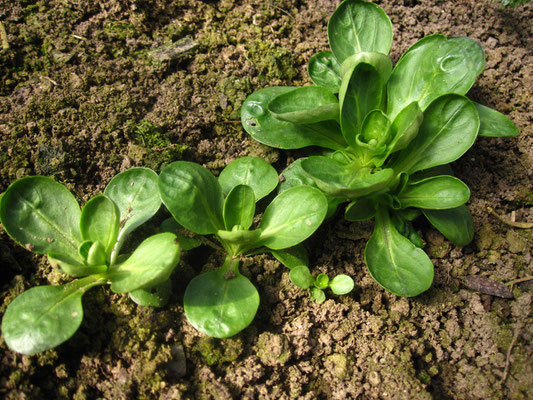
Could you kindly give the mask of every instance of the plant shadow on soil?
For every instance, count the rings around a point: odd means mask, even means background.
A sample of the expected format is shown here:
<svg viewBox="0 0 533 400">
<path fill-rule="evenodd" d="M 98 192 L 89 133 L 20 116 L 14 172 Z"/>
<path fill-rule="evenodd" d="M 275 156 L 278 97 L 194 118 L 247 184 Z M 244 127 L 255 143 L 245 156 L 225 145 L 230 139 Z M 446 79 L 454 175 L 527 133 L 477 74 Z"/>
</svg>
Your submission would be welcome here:
<svg viewBox="0 0 533 400">
<path fill-rule="evenodd" d="M 286 269 L 269 255 L 244 259 L 242 270 L 258 288 L 262 302 L 253 325 L 233 338 L 223 340 L 204 338 L 183 317 L 182 296 L 187 282 L 202 270 L 214 268 L 221 262 L 220 255 L 202 250 L 186 253 L 173 275 L 174 292 L 167 307 L 154 309 L 136 306 L 127 296 L 115 295 L 106 288 L 95 288 L 84 297 L 85 319 L 74 338 L 55 349 L 33 356 L 19 356 L 0 343 L 0 396 L 9 399 L 41 398 L 74 399 L 288 398 L 309 399 L 533 399 L 532 281 L 514 284 L 513 299 L 505 299 L 467 289 L 465 279 L 474 275 L 505 283 L 533 275 L 532 231 L 507 226 L 487 211 L 488 206 L 508 219 L 533 222 L 533 99 L 531 95 L 533 64 L 531 49 L 533 5 L 504 10 L 497 2 L 453 0 L 413 1 L 378 1 L 393 21 L 394 35 L 392 56 L 395 61 L 416 40 L 433 33 L 469 36 L 479 41 L 487 54 L 487 66 L 469 96 L 508 115 L 521 130 L 518 139 L 482 139 L 452 168 L 473 192 L 469 206 L 475 218 L 475 242 L 463 248 L 451 245 L 428 225 L 417 225 L 436 268 L 433 288 L 414 299 L 403 299 L 385 292 L 369 277 L 363 262 L 364 243 L 371 234 L 372 223 L 348 223 L 338 216 L 324 225 L 310 242 L 313 273 L 350 274 L 357 288 L 347 296 L 332 296 L 320 306 L 312 302 L 306 293 L 290 284 Z M 133 166 L 146 166 L 158 171 L 169 162 L 180 159 L 199 162 L 217 174 L 228 162 L 243 155 L 261 156 L 281 170 L 300 153 L 272 150 L 249 139 L 238 122 L 240 106 L 248 94 L 264 86 L 310 84 L 305 65 L 312 54 L 327 49 L 326 22 L 338 3 L 328 0 L 243 0 L 239 1 L 151 0 L 92 2 L 48 0 L 18 1 L 0 7 L 0 20 L 6 29 L 9 48 L 0 51 L 0 192 L 19 176 L 46 174 L 68 185 L 82 205 L 91 196 L 101 192 L 114 174 Z M 41 257 L 33 257 L 0 232 L 0 263 L 3 271 L 0 312 L 25 288 L 64 281 Z"/>
</svg>

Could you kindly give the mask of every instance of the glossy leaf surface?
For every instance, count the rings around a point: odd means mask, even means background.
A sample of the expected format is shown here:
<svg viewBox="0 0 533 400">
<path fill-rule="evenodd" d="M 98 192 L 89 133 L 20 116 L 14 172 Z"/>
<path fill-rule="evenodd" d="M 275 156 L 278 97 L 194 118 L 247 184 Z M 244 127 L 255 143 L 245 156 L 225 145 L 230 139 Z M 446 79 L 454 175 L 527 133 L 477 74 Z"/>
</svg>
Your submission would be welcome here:
<svg viewBox="0 0 533 400">
<path fill-rule="evenodd" d="M 184 297 L 184 308 L 188 320 L 197 330 L 212 337 L 223 338 L 233 336 L 248 326 L 255 317 L 259 304 L 259 294 L 251 282 L 245 277 L 239 274 L 233 277 L 221 269 L 201 274 L 194 278 L 187 287 Z"/>
<path fill-rule="evenodd" d="M 165 232 L 151 236 L 143 241 L 137 248 L 130 257 L 123 262 L 113 267 L 109 274 L 109 279 L 111 282 L 111 290 L 117 293 L 124 293 L 147 287 L 153 287 L 169 279 L 171 273 L 178 263 L 180 254 L 180 248 L 175 234 Z"/>
<path fill-rule="evenodd" d="M 258 157 L 241 157 L 231 162 L 223 169 L 218 178 L 218 181 L 225 195 L 228 195 L 233 188 L 238 185 L 247 185 L 251 187 L 255 196 L 255 201 L 258 201 L 273 191 L 277 186 L 279 181 L 277 172 L 269 163 Z"/>
<path fill-rule="evenodd" d="M 395 67 L 389 80 L 388 89 L 388 102 L 387 111 L 390 117 L 394 118 L 401 110 L 409 104 L 416 101 L 422 110 L 426 109 L 434 100 L 443 95 L 451 93 L 462 95 L 466 94 L 473 84 L 476 78 L 483 70 L 485 63 L 485 55 L 479 43 L 472 39 L 465 37 L 456 37 L 448 38 L 439 34 L 424 37 L 412 46 L 403 56 Z"/>
<path fill-rule="evenodd" d="M 403 208 L 413 207 L 429 209 L 447 209 L 457 207 L 467 202 L 470 196 L 470 192 L 467 186 L 460 180 L 454 177 L 445 175 L 445 176 L 432 177 L 407 186 L 398 196 Z"/>
<path fill-rule="evenodd" d="M 474 103 L 478 112 L 480 120 L 480 125 L 479 136 L 490 137 L 516 137 L 518 134 L 518 129 L 511 120 L 501 113 L 495 110 L 477 103 Z"/>
<path fill-rule="evenodd" d="M 223 216 L 223 205 L 224 201 L 221 187 L 216 179 L 210 171 L 196 163 L 184 161 L 178 161 L 170 164 L 161 171 L 159 178 L 159 188 L 162 200 L 165 205 L 176 220 L 187 229 L 199 234 L 214 234 L 220 229 L 224 229 Z"/>
<path fill-rule="evenodd" d="M 50 178 L 39 176 L 32 176 L 17 180 L 6 190 L 0 203 L 0 219 L 5 230 L 16 242 L 30 250 L 39 254 L 45 254 L 51 252 L 68 256 L 74 260 L 78 260 L 78 248 L 82 241 L 79 226 L 81 211 L 77 201 L 66 187 Z"/>
<path fill-rule="evenodd" d="M 33 354 L 50 349 L 62 343 L 71 337 L 79 327 L 83 319 L 82 296 L 90 287 L 106 282 L 92 277 L 88 277 L 62 286 L 41 286 L 32 288 L 24 292 L 12 301 L 6 309 L 2 322 L 2 334 L 9 348 L 23 354 Z"/>
<path fill-rule="evenodd" d="M 326 87 L 333 93 L 338 93 L 341 84 L 340 69 L 340 65 L 331 51 L 325 51 L 324 52 L 320 52 L 311 57 L 308 64 L 308 73 L 312 81 L 318 86 Z"/>
<path fill-rule="evenodd" d="M 433 280 L 433 264 L 424 251 L 417 247 L 408 239 L 400 234 L 393 225 L 386 209 L 380 208 L 376 216 L 374 231 L 365 248 L 365 260 L 370 274 L 379 284 L 392 293 L 402 296 L 410 297 L 415 296 L 429 289 Z"/>
<path fill-rule="evenodd" d="M 319 86 L 303 86 L 276 96 L 268 105 L 268 111 L 277 119 L 293 123 L 298 125 L 307 124 L 312 124 L 329 120 L 338 120 L 339 116 L 339 102 L 337 98 L 328 88 Z"/>
<path fill-rule="evenodd" d="M 340 126 L 335 121 L 326 121 L 321 123 L 308 125 L 298 125 L 275 118 L 268 110 L 269 103 L 277 96 L 294 90 L 294 87 L 269 87 L 257 91 L 251 94 L 245 101 L 241 109 L 241 121 L 244 128 L 253 138 L 261 143 L 277 148 L 288 149 L 295 149 L 314 145 L 332 149 L 343 149 L 346 145 L 340 131 Z"/>
<path fill-rule="evenodd" d="M 431 224 L 441 232 L 447 239 L 456 244 L 461 246 L 465 246 L 471 242 L 474 236 L 474 225 L 471 213 L 466 205 L 463 205 L 455 208 L 442 210 L 422 210 L 424 214 Z"/>
<path fill-rule="evenodd" d="M 225 200 L 223 212 L 223 216 L 226 230 L 231 231 L 234 226 L 239 226 L 246 230 L 250 228 L 253 222 L 255 211 L 255 198 L 253 189 L 247 185 L 237 185 L 229 193 Z"/>
<path fill-rule="evenodd" d="M 147 168 L 132 168 L 115 176 L 108 184 L 104 192 L 116 205 L 120 213 L 120 220 L 121 226 L 119 236 L 123 237 L 151 218 L 159 209 L 161 205 L 161 200 L 158 192 L 157 179 L 157 174 L 153 171 Z"/>
<path fill-rule="evenodd" d="M 277 250 L 271 250 L 272 255 L 281 263 L 285 266 L 290 269 L 300 266 L 305 266 L 309 265 L 309 261 L 307 251 L 303 244 L 299 244 L 289 248 Z"/>
<path fill-rule="evenodd" d="M 141 289 L 136 290 L 129 293 L 129 297 L 137 304 L 142 306 L 159 307 L 163 307 L 167 303 L 172 291 L 172 285 L 170 279 L 169 279 L 151 288 Z"/>
<path fill-rule="evenodd" d="M 120 225 L 120 211 L 113 201 L 108 197 L 104 195 L 100 195 L 94 197 L 88 201 L 82 210 L 80 222 L 80 229 L 83 241 L 99 242 L 103 247 L 105 255 L 109 255 L 113 248 L 117 239 Z"/>
<path fill-rule="evenodd" d="M 330 46 L 336 58 L 341 64 L 345 59 L 354 54 L 362 52 L 374 52 L 388 54 L 392 43 L 392 25 L 389 18 L 380 7 L 372 3 L 361 0 L 350 0 L 342 2 L 331 17 L 328 24 L 328 37 Z"/>
<path fill-rule="evenodd" d="M 431 104 L 424 113 L 424 119 L 420 127 L 418 134 L 405 149 L 400 152 L 398 159 L 392 167 L 397 171 L 405 171 L 411 173 L 454 161 L 464 154 L 472 145 L 476 139 L 479 128 L 479 120 L 476 109 L 472 102 L 463 96 L 451 94 L 440 97 Z"/>
<path fill-rule="evenodd" d="M 324 219 L 327 211 L 327 200 L 320 190 L 307 186 L 301 186 L 292 188 L 278 195 L 269 205 L 263 214 L 259 228 L 261 231 L 260 243 L 265 246 L 276 250 L 291 247 L 301 242 L 310 236 L 320 225 Z"/>
</svg>

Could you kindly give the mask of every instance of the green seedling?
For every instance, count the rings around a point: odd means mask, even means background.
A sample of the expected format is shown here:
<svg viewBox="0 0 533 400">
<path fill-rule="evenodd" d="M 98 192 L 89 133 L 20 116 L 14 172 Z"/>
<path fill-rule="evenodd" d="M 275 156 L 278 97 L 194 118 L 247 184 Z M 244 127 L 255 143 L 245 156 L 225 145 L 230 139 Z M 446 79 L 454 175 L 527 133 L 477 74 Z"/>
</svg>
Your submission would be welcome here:
<svg viewBox="0 0 533 400">
<path fill-rule="evenodd" d="M 253 321 L 259 305 L 259 293 L 247 277 L 243 276 L 239 270 L 240 256 L 264 252 L 281 251 L 294 246 L 306 239 L 320 226 L 327 212 L 327 200 L 320 190 L 307 186 L 294 187 L 275 197 L 266 208 L 257 227 L 254 226 L 256 203 L 274 190 L 278 184 L 278 174 L 267 162 L 255 157 L 243 157 L 229 164 L 221 173 L 218 179 L 207 169 L 195 163 L 183 161 L 174 162 L 163 169 L 159 177 L 159 188 L 163 202 L 179 225 L 199 235 L 214 235 L 226 254 L 224 264 L 216 270 L 203 273 L 195 278 L 188 284 L 184 297 L 184 307 L 187 318 L 196 329 L 210 336 L 222 338 L 232 336 L 244 329 Z"/>
<path fill-rule="evenodd" d="M 165 232 L 148 237 L 130 254 L 119 254 L 127 236 L 136 228 L 152 217 L 162 205 L 157 187 L 157 174 L 151 170 L 143 168 L 133 168 L 114 177 L 106 188 L 103 195 L 98 195 L 89 200 L 81 210 L 75 198 L 66 187 L 50 178 L 41 176 L 32 176 L 17 180 L 9 187 L 0 199 L 0 220 L 5 230 L 17 243 L 38 254 L 45 254 L 52 265 L 67 275 L 78 279 L 59 286 L 42 286 L 29 289 L 13 300 L 6 309 L 2 322 L 2 334 L 8 346 L 19 353 L 32 354 L 52 348 L 69 339 L 79 327 L 83 319 L 82 295 L 93 286 L 108 284 L 114 293 L 128 293 L 138 304 L 162 306 L 170 292 L 169 276 L 178 263 L 180 250 L 176 235 Z"/>
<path fill-rule="evenodd" d="M 452 175 L 448 164 L 458 159 L 470 148 L 478 136 L 495 137 L 512 137 L 517 135 L 517 127 L 502 114 L 464 97 L 486 65 L 484 53 L 477 41 L 464 37 L 447 37 L 437 34 L 426 37 L 414 44 L 394 66 L 388 55 L 392 42 L 392 27 L 390 19 L 378 5 L 361 0 L 345 0 L 335 11 L 328 24 L 328 37 L 331 51 L 318 53 L 309 60 L 308 72 L 315 85 L 303 87 L 270 87 L 259 90 L 248 97 L 241 110 L 242 123 L 247 132 L 258 141 L 277 148 L 288 149 L 318 146 L 323 152 L 292 163 L 282 174 L 285 178 L 281 191 L 303 184 L 312 185 L 322 190 L 328 198 L 328 215 L 332 216 L 339 204 L 348 202 L 344 217 L 352 222 L 375 218 L 374 233 L 366 245 L 365 258 L 371 276 L 388 291 L 403 296 L 415 296 L 427 290 L 433 281 L 433 263 L 421 248 L 423 243 L 411 222 L 421 214 L 453 243 L 467 245 L 473 239 L 473 221 L 466 204 L 470 194 L 468 187 Z"/>
</svg>

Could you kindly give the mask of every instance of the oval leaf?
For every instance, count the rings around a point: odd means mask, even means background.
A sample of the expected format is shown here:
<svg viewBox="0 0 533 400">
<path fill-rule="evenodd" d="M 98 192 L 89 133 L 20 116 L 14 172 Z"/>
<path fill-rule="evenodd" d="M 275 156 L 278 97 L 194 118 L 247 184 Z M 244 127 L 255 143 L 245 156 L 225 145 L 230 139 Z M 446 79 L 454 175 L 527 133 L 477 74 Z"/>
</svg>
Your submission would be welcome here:
<svg viewBox="0 0 533 400">
<path fill-rule="evenodd" d="M 233 277 L 227 276 L 224 270 L 220 269 L 202 274 L 194 278 L 187 287 L 184 297 L 184 309 L 188 320 L 197 330 L 212 337 L 222 338 L 231 337 L 247 327 L 255 317 L 259 304 L 259 294 L 251 282 L 245 277 L 239 274 Z"/>
<path fill-rule="evenodd" d="M 179 161 L 170 164 L 161 171 L 159 178 L 159 185 L 162 201 L 176 220 L 187 229 L 199 234 L 214 234 L 220 229 L 224 229 L 223 216 L 223 205 L 224 201 L 221 187 L 216 179 L 209 170 L 193 162 Z"/>
<path fill-rule="evenodd" d="M 518 134 L 518 130 L 514 123 L 511 120 L 501 113 L 493 109 L 474 102 L 480 118 L 480 125 L 479 136 L 490 137 L 516 137 Z"/>
<path fill-rule="evenodd" d="M 228 195 L 233 188 L 238 185 L 247 185 L 251 187 L 255 196 L 255 201 L 258 201 L 273 191 L 279 183 L 278 175 L 275 169 L 268 163 L 261 158 L 249 156 L 239 158 L 230 163 L 223 169 L 218 178 L 218 181 L 225 195 Z"/>
<path fill-rule="evenodd" d="M 109 255 L 113 248 L 117 239 L 120 225 L 120 211 L 113 201 L 108 197 L 104 195 L 98 195 L 89 200 L 83 208 L 80 221 L 80 229 L 83 241 L 87 241 L 98 242 L 103 245 L 105 254 Z"/>
<path fill-rule="evenodd" d="M 236 185 L 231 191 L 225 199 L 223 215 L 226 230 L 231 231 L 235 225 L 246 230 L 251 227 L 255 214 L 255 198 L 253 190 L 249 185 Z"/>
<path fill-rule="evenodd" d="M 261 232 L 259 243 L 272 249 L 281 249 L 293 246 L 301 242 L 310 236 L 320 225 L 324 219 L 327 211 L 327 200 L 320 190 L 307 186 L 301 186 L 292 188 L 278 195 L 265 210 L 259 228 Z"/>
<path fill-rule="evenodd" d="M 178 264 L 180 252 L 180 248 L 176 236 L 171 233 L 162 233 L 152 236 L 144 240 L 128 259 L 122 263 L 115 266 L 110 271 L 108 278 L 111 282 L 111 289 L 116 293 L 124 293 L 148 287 L 153 287 L 169 279 L 173 270 Z"/>
<path fill-rule="evenodd" d="M 467 186 L 460 180 L 454 177 L 445 175 L 428 178 L 420 181 L 414 184 L 410 184 L 398 195 L 402 208 L 415 207 L 429 209 L 447 209 L 457 207 L 467 202 L 470 196 L 470 192 Z"/>
<path fill-rule="evenodd" d="M 354 287 L 354 282 L 352 278 L 347 275 L 341 274 L 336 276 L 329 282 L 329 286 L 331 290 L 332 290 L 334 294 L 341 295 L 346 294 L 352 291 Z"/>
<path fill-rule="evenodd" d="M 104 192 L 116 205 L 120 213 L 120 222 L 121 226 L 119 236 L 123 237 L 148 220 L 159 210 L 161 203 L 157 183 L 157 174 L 153 171 L 147 168 L 133 168 L 116 175 L 109 183 Z"/>
<path fill-rule="evenodd" d="M 0 220 L 5 230 L 15 241 L 29 250 L 39 254 L 45 254 L 51 252 L 64 255 L 75 260 L 79 259 L 78 248 L 82 241 L 79 226 L 81 211 L 77 201 L 66 187 L 50 178 L 39 176 L 33 176 L 20 179 L 11 184 L 5 192 L 0 203 Z"/>
<path fill-rule="evenodd" d="M 300 265 L 291 269 L 289 276 L 291 282 L 296 286 L 302 289 L 306 289 L 310 287 L 314 284 L 314 280 L 309 269 L 306 265 Z"/>
<path fill-rule="evenodd" d="M 300 87 L 286 93 L 276 96 L 268 105 L 268 110 L 275 118 L 293 123 L 298 125 L 305 124 L 311 124 L 329 120 L 339 120 L 339 102 L 336 96 L 327 88 L 319 86 L 307 86 Z"/>
<path fill-rule="evenodd" d="M 431 224 L 443 234 L 447 239 L 456 244 L 461 246 L 465 246 L 471 242 L 474 236 L 474 225 L 471 213 L 466 205 L 461 205 L 461 206 L 454 208 L 442 210 L 422 210 L 424 214 Z"/>
<path fill-rule="evenodd" d="M 303 244 L 299 244 L 289 248 L 277 250 L 272 250 L 271 253 L 276 259 L 286 267 L 290 269 L 300 266 L 308 266 L 309 262 L 307 251 Z"/>
<path fill-rule="evenodd" d="M 294 87 L 269 87 L 257 91 L 251 94 L 245 101 L 241 109 L 241 121 L 244 128 L 255 140 L 272 147 L 286 149 L 293 149 L 311 146 L 318 146 L 338 150 L 343 149 L 346 145 L 342 136 L 339 125 L 334 121 L 327 121 L 315 124 L 307 125 L 298 125 L 275 118 L 268 110 L 268 105 L 273 99 L 279 95 L 287 93 L 295 89 Z"/>
<path fill-rule="evenodd" d="M 324 52 L 320 52 L 311 57 L 308 64 L 308 73 L 312 81 L 318 86 L 326 87 L 333 93 L 338 93 L 341 84 L 340 65 L 331 51 L 324 51 Z"/>
<path fill-rule="evenodd" d="M 159 307 L 163 307 L 167 303 L 172 291 L 172 285 L 170 279 L 169 279 L 151 288 L 141 289 L 136 290 L 129 293 L 129 297 L 137 304 L 142 306 Z"/>
<path fill-rule="evenodd" d="M 479 43 L 472 39 L 465 37 L 456 37 L 448 38 L 439 34 L 424 37 L 412 46 L 403 56 L 395 67 L 389 80 L 387 112 L 392 120 L 405 107 L 409 104 L 416 101 L 422 110 L 426 109 L 434 100 L 443 95 L 450 93 L 462 95 L 466 94 L 473 84 L 476 78 L 483 70 L 485 63 L 485 55 Z"/>
<path fill-rule="evenodd" d="M 69 339 L 78 329 L 83 319 L 82 296 L 92 286 L 103 284 L 106 280 L 98 280 L 93 277 L 89 277 L 61 286 L 45 286 L 35 287 L 21 294 L 10 303 L 5 312 L 2 322 L 2 334 L 9 348 L 23 354 L 33 354 L 47 350 L 56 346 Z"/>
<path fill-rule="evenodd" d="M 476 139 L 479 128 L 479 118 L 475 107 L 472 102 L 463 96 L 451 94 L 437 98 L 424 112 L 424 118 L 418 134 L 405 149 L 400 152 L 397 160 L 392 167 L 398 172 L 407 172 L 411 173 L 455 161 L 465 153 L 472 145 Z"/>
<path fill-rule="evenodd" d="M 329 20 L 328 27 L 328 37 L 330 46 L 336 58 L 341 64 L 345 59 L 354 54 L 362 52 L 374 52 L 388 54 L 392 43 L 392 25 L 390 19 L 380 7 L 370 2 L 359 0 L 347 0 L 340 4 Z"/>
<path fill-rule="evenodd" d="M 400 234 L 391 222 L 387 210 L 380 208 L 377 213 L 374 231 L 365 248 L 365 260 L 370 274 L 377 282 L 387 290 L 398 295 L 408 297 L 415 296 L 427 290 L 432 284 L 434 271 L 433 264 L 425 252 L 417 247 L 408 239 Z"/>
</svg>

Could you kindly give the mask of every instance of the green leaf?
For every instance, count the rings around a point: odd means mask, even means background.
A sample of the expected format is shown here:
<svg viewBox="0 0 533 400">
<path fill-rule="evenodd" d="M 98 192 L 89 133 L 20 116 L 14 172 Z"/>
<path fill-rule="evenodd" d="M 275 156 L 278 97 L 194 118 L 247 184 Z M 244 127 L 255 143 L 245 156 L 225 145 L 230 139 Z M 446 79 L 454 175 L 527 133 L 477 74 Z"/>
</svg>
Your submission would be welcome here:
<svg viewBox="0 0 533 400">
<path fill-rule="evenodd" d="M 387 290 L 397 295 L 409 297 L 415 296 L 429 289 L 433 280 L 433 264 L 425 252 L 417 247 L 408 239 L 400 234 L 391 222 L 387 209 L 380 207 L 376 215 L 376 220 L 374 231 L 365 248 L 365 259 L 370 274 L 377 282 Z"/>
<path fill-rule="evenodd" d="M 304 245 L 301 243 L 297 245 L 289 248 L 276 250 L 271 250 L 272 255 L 281 263 L 287 268 L 292 269 L 299 266 L 308 266 L 309 262 L 307 251 Z"/>
<path fill-rule="evenodd" d="M 253 230 L 235 229 L 231 231 L 219 230 L 216 235 L 225 245 L 226 243 L 226 248 L 231 255 L 238 255 L 243 253 L 251 249 L 261 247 L 261 243 L 257 243 L 260 237 L 261 233 L 259 230 Z"/>
<path fill-rule="evenodd" d="M 111 282 L 111 290 L 117 293 L 122 293 L 131 292 L 138 289 L 153 287 L 169 279 L 173 270 L 178 264 L 180 252 L 180 248 L 176 236 L 171 233 L 161 233 L 152 236 L 144 240 L 137 248 L 130 257 L 123 262 L 114 266 L 110 270 L 108 277 Z"/>
<path fill-rule="evenodd" d="M 351 202 L 346 208 L 345 213 L 345 219 L 349 221 L 363 221 L 368 220 L 374 217 L 378 203 L 377 198 L 370 196 L 366 197 L 363 197 Z"/>
<path fill-rule="evenodd" d="M 319 189 L 332 196 L 348 199 L 354 199 L 382 189 L 388 185 L 394 174 L 391 168 L 374 171 L 367 168 L 359 169 L 330 158 L 322 156 L 312 156 L 302 161 L 302 167 L 314 180 Z"/>
<path fill-rule="evenodd" d="M 202 245 L 201 241 L 184 235 L 179 232 L 185 229 L 172 217 L 166 219 L 161 223 L 160 228 L 162 232 L 169 232 L 174 234 L 177 236 L 181 249 L 185 251 L 191 250 L 198 247 Z"/>
<path fill-rule="evenodd" d="M 105 279 L 90 276 L 61 286 L 45 286 L 35 287 L 21 294 L 10 303 L 5 312 L 2 322 L 2 334 L 6 343 L 10 349 L 23 354 L 33 354 L 44 351 L 59 345 L 70 338 L 79 327 L 83 319 L 82 296 L 91 287 L 105 283 Z"/>
<path fill-rule="evenodd" d="M 293 246 L 308 238 L 320 225 L 324 219 L 327 211 L 327 200 L 320 190 L 309 186 L 301 186 L 292 188 L 278 195 L 269 205 L 264 212 L 259 228 L 261 231 L 260 243 L 269 248 L 277 250 Z"/>
<path fill-rule="evenodd" d="M 283 170 L 280 176 L 281 183 L 279 189 L 279 194 L 293 187 L 305 185 L 318 188 L 318 187 L 313 178 L 309 174 L 305 172 L 301 165 L 303 159 L 298 159 Z M 335 197 L 325 193 L 328 204 L 328 210 L 325 219 L 331 218 L 335 213 L 341 203 L 345 202 L 344 198 Z"/>
<path fill-rule="evenodd" d="M 463 155 L 474 143 L 479 127 L 479 120 L 476 108 L 471 101 L 460 95 L 449 94 L 438 98 L 424 111 L 424 118 L 418 134 L 405 149 L 400 152 L 396 161 L 392 166 L 398 173 L 404 171 L 411 173 L 454 161 Z"/>
<path fill-rule="evenodd" d="M 314 124 L 306 125 L 298 125 L 275 118 L 268 110 L 268 106 L 272 100 L 278 96 L 289 92 L 295 89 L 294 87 L 269 87 L 257 91 L 253 93 L 246 99 L 241 108 L 241 121 L 244 128 L 255 140 L 272 147 L 286 149 L 293 149 L 311 146 L 318 146 L 338 150 L 343 149 L 346 145 L 342 136 L 338 123 L 334 121 L 326 121 Z"/>
<path fill-rule="evenodd" d="M 120 212 L 120 222 L 121 226 L 119 234 L 119 240 L 123 240 L 123 238 L 152 217 L 159 209 L 161 205 L 161 201 L 157 184 L 157 174 L 153 171 L 147 168 L 132 168 L 117 175 L 112 179 L 104 190 L 104 194 L 110 198 L 116 205 Z"/>
<path fill-rule="evenodd" d="M 375 68 L 379 75 L 383 84 L 387 82 L 392 72 L 392 60 L 386 55 L 381 53 L 371 52 L 363 52 L 352 55 L 342 63 L 340 71 L 341 78 L 345 79 L 348 72 L 349 77 L 357 66 L 362 63 L 367 64 Z"/>
<path fill-rule="evenodd" d="M 354 282 L 352 278 L 343 274 L 341 274 L 336 276 L 329 282 L 329 286 L 331 290 L 332 290 L 334 294 L 341 295 L 346 294 L 352 291 L 354 287 Z"/>
<path fill-rule="evenodd" d="M 404 149 L 418 133 L 424 117 L 424 115 L 417 102 L 413 102 L 400 111 L 392 123 L 391 129 L 393 138 L 389 146 L 389 151 L 387 156 L 392 153 Z"/>
<path fill-rule="evenodd" d="M 324 51 L 318 53 L 311 57 L 308 64 L 308 73 L 312 81 L 318 86 L 326 87 L 333 93 L 338 93 L 341 84 L 340 69 L 340 65 L 331 51 Z"/>
<path fill-rule="evenodd" d="M 307 124 L 312 124 L 329 120 L 338 120 L 339 116 L 339 102 L 336 96 L 327 88 L 319 86 L 303 86 L 277 96 L 268 104 L 268 111 L 277 119 L 293 123 L 298 125 Z"/>
<path fill-rule="evenodd" d="M 342 83 L 339 94 L 339 99 L 341 110 L 340 122 L 342 134 L 349 145 L 356 148 L 355 138 L 360 132 L 365 116 L 371 111 L 375 109 L 379 109 L 382 101 L 383 87 L 383 83 L 377 70 L 372 66 L 366 63 L 362 63 L 357 65 L 353 71 L 345 76 Z"/>
<path fill-rule="evenodd" d="M 253 189 L 247 185 L 236 185 L 229 193 L 225 200 L 223 212 L 223 217 L 226 229 L 226 230 L 231 231 L 235 225 L 247 230 L 251 227 L 255 214 L 255 198 Z"/>
<path fill-rule="evenodd" d="M 194 278 L 187 287 L 184 297 L 184 309 L 188 320 L 197 330 L 211 337 L 224 338 L 233 336 L 248 326 L 255 317 L 259 304 L 259 295 L 256 289 L 248 279 L 240 274 L 221 269 L 204 273 Z"/>
<path fill-rule="evenodd" d="M 471 242 L 474 236 L 474 225 L 471 213 L 466 205 L 461 205 L 461 206 L 454 208 L 442 210 L 422 210 L 424 214 L 431 224 L 436 228 L 450 241 L 458 245 L 465 246 Z"/>
<path fill-rule="evenodd" d="M 310 290 L 310 296 L 312 300 L 319 304 L 322 304 L 326 299 L 326 297 L 324 291 L 320 289 L 315 287 L 311 287 Z"/>
<path fill-rule="evenodd" d="M 474 102 L 480 118 L 480 125 L 479 136 L 490 137 L 516 137 L 518 134 L 518 130 L 514 123 L 511 120 L 501 113 L 488 107 Z"/>
<path fill-rule="evenodd" d="M 223 205 L 224 201 L 221 187 L 216 179 L 209 170 L 193 162 L 181 161 L 176 161 L 165 167 L 161 172 L 159 178 L 159 185 L 162 201 L 176 220 L 187 229 L 199 234 L 214 234 L 220 229 L 224 229 L 223 216 Z"/>
<path fill-rule="evenodd" d="M 290 281 L 296 286 L 302 289 L 306 289 L 310 287 L 314 284 L 314 279 L 309 269 L 306 265 L 300 265 L 291 269 L 289 275 Z"/>
<path fill-rule="evenodd" d="M 485 63 L 485 55 L 479 43 L 472 39 L 465 37 L 456 37 L 448 38 L 439 34 L 424 37 L 412 46 L 403 56 L 395 67 L 389 80 L 388 89 L 388 101 L 387 112 L 392 120 L 404 107 L 413 102 L 417 102 L 422 110 L 426 109 L 434 100 L 443 95 L 451 93 L 462 95 L 466 94 L 473 84 L 476 78 L 483 70 Z"/>
<path fill-rule="evenodd" d="M 228 164 L 222 171 L 218 177 L 218 181 L 225 195 L 228 195 L 233 188 L 238 185 L 247 185 L 251 187 L 255 196 L 255 201 L 258 201 L 273 191 L 279 183 L 278 175 L 275 169 L 268 163 L 262 159 L 257 157 L 241 157 Z"/>
<path fill-rule="evenodd" d="M 104 195 L 98 195 L 89 200 L 83 208 L 80 221 L 80 229 L 83 241 L 87 241 L 98 242 L 103 246 L 104 254 L 109 256 L 116 242 L 118 235 L 120 223 L 120 211 L 113 201 L 108 197 Z"/>
<path fill-rule="evenodd" d="M 129 297 L 137 304 L 143 306 L 159 307 L 163 307 L 167 303 L 172 291 L 172 285 L 170 279 L 169 279 L 151 288 L 141 289 L 135 290 L 129 293 Z"/>
<path fill-rule="evenodd" d="M 48 261 L 53 267 L 61 269 L 60 271 L 70 276 L 78 278 L 96 274 L 105 273 L 109 267 L 103 263 L 99 265 L 95 264 L 89 265 L 83 263 L 76 260 L 71 259 L 61 254 L 57 254 L 52 252 L 47 254 Z"/>
<path fill-rule="evenodd" d="M 77 201 L 66 187 L 50 178 L 39 176 L 32 176 L 19 179 L 9 186 L 2 198 L 0 205 L 0 220 L 5 230 L 15 241 L 29 250 L 39 254 L 45 254 L 51 252 L 65 255 L 74 260 L 78 259 L 78 248 L 82 241 L 79 226 L 81 211 Z"/>
<path fill-rule="evenodd" d="M 420 181 L 414 184 L 410 184 L 398 195 L 402 208 L 415 207 L 429 209 L 447 209 L 457 207 L 467 202 L 470 196 L 470 192 L 467 186 L 460 180 L 454 177 L 445 175 L 428 178 Z"/>
<path fill-rule="evenodd" d="M 320 289 L 326 289 L 329 285 L 329 277 L 325 274 L 322 273 L 317 276 L 314 283 L 315 287 L 319 288 Z"/>
<path fill-rule="evenodd" d="M 388 54 L 392 43 L 392 25 L 389 18 L 383 10 L 378 6 L 372 3 L 361 0 L 347 0 L 340 4 L 329 20 L 328 27 L 328 37 L 331 49 L 339 63 L 342 63 L 345 59 L 354 54 L 362 52 L 374 52 Z"/>
</svg>

